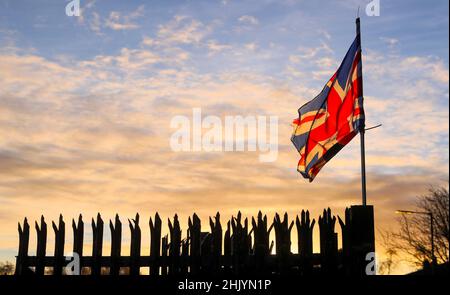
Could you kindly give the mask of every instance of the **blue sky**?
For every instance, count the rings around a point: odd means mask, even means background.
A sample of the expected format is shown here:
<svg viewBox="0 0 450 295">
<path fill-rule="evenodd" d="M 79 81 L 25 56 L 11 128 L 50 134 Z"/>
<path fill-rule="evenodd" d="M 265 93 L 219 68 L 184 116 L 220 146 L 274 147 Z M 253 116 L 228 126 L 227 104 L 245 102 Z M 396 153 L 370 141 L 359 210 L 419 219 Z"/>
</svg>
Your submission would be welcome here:
<svg viewBox="0 0 450 295">
<path fill-rule="evenodd" d="M 201 73 L 215 73 L 227 70 L 253 69 L 281 80 L 286 79 L 284 71 L 289 62 L 288 58 L 300 47 L 319 47 L 325 42 L 330 51 L 330 56 L 337 62 L 344 54 L 354 35 L 354 18 L 359 6 L 363 22 L 363 50 L 373 50 L 399 56 L 419 56 L 436 57 L 448 65 L 448 1 L 405 1 L 381 1 L 381 17 L 367 17 L 364 12 L 367 1 L 354 0 L 348 1 L 297 1 L 293 0 L 277 1 L 139 1 L 81 1 L 82 18 L 66 16 L 64 12 L 67 1 L 3 1 L 0 14 L 2 31 L 0 37 L 4 45 L 13 40 L 18 48 L 31 50 L 52 61 L 63 57 L 77 60 L 91 59 L 99 55 L 116 55 L 123 48 L 137 48 L 141 46 L 143 38 L 155 36 L 161 25 L 173 21 L 174 16 L 182 16 L 199 21 L 204 27 L 205 40 L 227 46 L 255 45 L 260 54 L 235 59 L 229 56 L 216 55 L 212 58 L 205 58 L 211 50 L 208 46 L 201 46 L 188 42 L 178 46 L 191 54 L 189 64 Z M 130 29 L 114 29 L 106 23 L 113 12 L 118 12 L 117 24 L 130 23 Z M 320 89 L 323 83 L 320 79 L 315 79 L 308 84 Z M 314 66 L 304 65 L 309 70 L 314 70 Z M 369 82 L 367 91 L 372 90 Z"/>
<path fill-rule="evenodd" d="M 259 209 L 272 213 L 285 210 L 295 215 L 299 208 L 309 208 L 317 215 L 325 204 L 341 214 L 346 206 L 359 202 L 359 143 L 356 138 L 328 164 L 312 184 L 307 183 L 295 172 L 298 157 L 290 141 L 291 121 L 297 114 L 297 109 L 317 94 L 336 69 L 355 36 L 355 17 L 359 5 L 361 18 L 367 126 L 382 123 L 384 127 L 368 132 L 367 139 L 368 189 L 370 202 L 376 206 L 377 225 L 383 229 L 395 228 L 394 209 L 414 207 L 415 196 L 426 191 L 429 185 L 448 185 L 449 115 L 448 0 L 381 1 L 381 14 L 377 17 L 366 16 L 364 10 L 368 1 L 351 0 L 347 1 L 266 0 L 254 1 L 221 0 L 199 1 L 81 1 L 81 17 L 70 17 L 65 14 L 66 1 L 0 1 L 0 172 L 0 259 L 12 259 L 17 244 L 16 221 L 28 215 L 32 221 L 43 214 L 52 218 L 62 213 L 69 218 L 80 213 L 94 217 L 99 210 L 107 216 L 114 216 L 119 207 L 121 215 L 133 216 L 137 210 L 155 211 L 171 216 L 176 211 L 184 218 L 195 206 L 202 217 L 221 209 L 225 216 L 239 210 L 251 215 Z M 171 117 L 181 114 L 189 115 L 194 107 L 201 107 L 205 114 L 223 115 L 275 115 L 279 117 L 279 159 L 274 163 L 262 165 L 252 153 L 182 154 L 171 152 L 169 145 Z"/>
<path fill-rule="evenodd" d="M 33 47 L 42 55 L 51 58 L 61 54 L 82 58 L 92 57 L 96 55 L 117 53 L 122 47 L 139 45 L 143 35 L 153 35 L 160 24 L 169 22 L 176 15 L 190 16 L 206 24 L 217 22 L 216 29 L 211 36 L 218 41 L 228 43 L 258 42 L 261 47 L 267 48 L 271 42 L 283 45 L 286 51 L 292 50 L 301 45 L 316 45 L 319 40 L 325 36 L 319 32 L 327 32 L 332 38 L 330 46 L 345 52 L 345 47 L 353 36 L 353 22 L 358 6 L 361 6 L 361 14 L 363 18 L 363 41 L 365 47 L 383 50 L 387 44 L 379 38 L 389 38 L 399 40 L 398 51 L 406 55 L 436 55 L 448 61 L 448 52 L 443 45 L 448 38 L 448 1 L 438 0 L 431 2 L 418 0 L 410 1 L 381 1 L 381 17 L 364 17 L 364 6 L 370 1 L 293 1 L 159 1 L 80 1 L 82 7 L 94 2 L 93 6 L 82 13 L 84 18 L 89 19 L 91 11 L 95 11 L 102 19 L 107 18 L 112 11 L 119 11 L 124 15 L 130 14 L 143 5 L 144 15 L 131 21 L 137 25 L 137 29 L 123 30 L 115 30 L 108 28 L 100 28 L 104 37 L 100 37 L 87 26 L 80 26 L 76 17 L 67 17 L 64 12 L 67 1 L 10 1 L 2 0 L 1 5 L 2 9 L 0 13 L 2 29 L 14 31 L 18 36 L 17 44 L 22 47 Z M 259 27 L 239 33 L 232 29 L 240 25 L 238 19 L 243 15 L 251 15 L 259 21 Z"/>
</svg>

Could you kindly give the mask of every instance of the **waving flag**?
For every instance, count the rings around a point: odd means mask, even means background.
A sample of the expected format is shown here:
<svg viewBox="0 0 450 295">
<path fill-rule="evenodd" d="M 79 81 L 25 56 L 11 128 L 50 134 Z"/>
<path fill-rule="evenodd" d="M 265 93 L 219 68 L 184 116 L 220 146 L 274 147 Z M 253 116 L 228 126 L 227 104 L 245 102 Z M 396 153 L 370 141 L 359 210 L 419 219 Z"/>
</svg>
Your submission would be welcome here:
<svg viewBox="0 0 450 295">
<path fill-rule="evenodd" d="M 358 132 L 364 128 L 364 119 L 362 85 L 361 52 L 360 38 L 357 36 L 337 71 L 327 83 L 320 94 L 312 100 L 304 105 L 298 111 L 299 117 L 293 121 L 294 130 L 291 140 L 300 154 L 297 170 L 306 178 L 312 181 L 324 165 L 340 151 Z"/>
</svg>

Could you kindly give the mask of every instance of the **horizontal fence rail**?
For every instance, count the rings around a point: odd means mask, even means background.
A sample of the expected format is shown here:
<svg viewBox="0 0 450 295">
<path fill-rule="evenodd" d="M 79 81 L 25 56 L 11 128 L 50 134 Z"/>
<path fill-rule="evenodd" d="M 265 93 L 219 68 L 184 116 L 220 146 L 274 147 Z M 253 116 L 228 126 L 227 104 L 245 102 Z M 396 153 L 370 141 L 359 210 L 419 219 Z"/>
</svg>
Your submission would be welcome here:
<svg viewBox="0 0 450 295">
<path fill-rule="evenodd" d="M 72 220 L 73 244 L 73 256 L 68 257 L 64 256 L 65 237 L 65 223 L 61 214 L 57 223 L 51 222 L 55 238 L 54 256 L 47 256 L 47 225 L 43 216 L 35 225 L 37 240 L 36 256 L 28 256 L 30 228 L 26 217 L 23 223 L 18 225 L 19 237 L 19 246 L 16 261 L 16 275 L 42 275 L 46 274 L 59 275 L 67 274 L 114 275 L 124 274 L 139 275 L 142 267 L 148 268 L 150 276 L 197 275 L 221 276 L 246 274 L 261 275 L 293 274 L 298 275 L 323 274 L 366 274 L 367 254 L 374 251 L 374 227 L 372 206 L 352 206 L 346 209 L 344 219 L 334 216 L 328 207 L 317 220 L 320 234 L 320 253 L 313 253 L 313 230 L 316 223 L 316 219 L 311 219 L 309 211 L 302 211 L 294 220 L 290 220 L 287 214 L 282 215 L 276 214 L 271 222 L 260 211 L 256 217 L 244 218 L 240 212 L 222 226 L 219 213 L 209 220 L 209 229 L 205 231 L 199 218 L 196 214 L 189 218 L 186 236 L 182 237 L 182 229 L 177 215 L 167 221 L 169 234 L 162 237 L 162 221 L 158 213 L 149 220 L 150 236 L 150 255 L 146 256 L 141 255 L 141 232 L 139 214 L 133 219 L 127 221 L 131 235 L 129 256 L 121 256 L 122 242 L 122 223 L 118 215 L 108 223 L 111 236 L 111 249 L 109 257 L 102 254 L 103 246 L 104 222 L 99 213 L 91 222 L 93 239 L 91 255 L 84 255 L 84 224 L 81 214 L 77 220 Z M 294 225 L 298 239 L 298 254 L 291 253 L 291 235 Z M 338 249 L 338 235 L 335 231 L 336 221 L 340 224 L 342 235 L 342 249 Z M 270 240 L 271 231 L 274 231 L 275 241 Z"/>
</svg>

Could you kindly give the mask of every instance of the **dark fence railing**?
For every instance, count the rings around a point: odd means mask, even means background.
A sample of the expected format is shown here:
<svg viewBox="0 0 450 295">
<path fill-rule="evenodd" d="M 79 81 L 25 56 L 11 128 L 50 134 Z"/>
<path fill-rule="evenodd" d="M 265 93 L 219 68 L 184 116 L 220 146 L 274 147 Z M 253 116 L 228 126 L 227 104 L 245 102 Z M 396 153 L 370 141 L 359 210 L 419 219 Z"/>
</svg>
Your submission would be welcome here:
<svg viewBox="0 0 450 295">
<path fill-rule="evenodd" d="M 178 216 L 168 220 L 169 235 L 162 236 L 162 220 L 158 214 L 149 220 L 150 234 L 150 256 L 141 256 L 141 234 L 139 214 L 128 222 L 131 235 L 129 256 L 121 256 L 122 240 L 122 224 L 118 215 L 109 224 L 111 235 L 111 247 L 110 256 L 104 256 L 102 252 L 103 246 L 104 223 L 100 215 L 91 221 L 93 237 L 91 257 L 83 254 L 84 236 L 84 224 L 81 214 L 77 221 L 72 220 L 73 240 L 73 252 L 79 256 L 79 267 L 85 274 L 98 275 L 104 274 L 117 275 L 121 274 L 140 275 L 140 267 L 148 267 L 150 275 L 157 276 L 188 275 L 209 275 L 213 276 L 291 274 L 305 275 L 316 274 L 339 274 L 366 275 L 366 255 L 370 252 L 374 252 L 374 227 L 372 206 L 353 206 L 346 209 L 344 220 L 338 217 L 342 235 L 342 249 L 338 249 L 338 235 L 335 230 L 336 220 L 330 209 L 324 210 L 317 223 L 320 231 L 320 253 L 313 253 L 313 231 L 316 221 L 310 218 L 309 211 L 303 211 L 294 220 L 290 220 L 287 214 L 283 216 L 276 214 L 273 221 L 269 223 L 268 218 L 260 212 L 256 218 L 252 217 L 250 223 L 247 218 L 243 219 L 241 213 L 227 222 L 224 229 L 221 223 L 219 213 L 213 218 L 209 218 L 209 230 L 205 232 L 197 215 L 189 216 L 187 234 L 183 239 Z M 74 259 L 64 256 L 65 234 L 65 225 L 62 214 L 57 224 L 52 222 L 55 239 L 54 256 L 46 255 L 47 237 L 47 225 L 42 215 L 40 223 L 36 222 L 37 246 L 35 256 L 28 256 L 30 227 L 26 218 L 18 227 L 19 233 L 19 247 L 16 262 L 16 275 L 30 274 L 43 275 L 50 266 L 52 275 L 61 275 L 65 273 L 65 267 Z M 291 233 L 295 224 L 298 240 L 298 254 L 291 253 Z M 275 242 L 270 240 L 270 234 L 274 230 Z"/>
</svg>

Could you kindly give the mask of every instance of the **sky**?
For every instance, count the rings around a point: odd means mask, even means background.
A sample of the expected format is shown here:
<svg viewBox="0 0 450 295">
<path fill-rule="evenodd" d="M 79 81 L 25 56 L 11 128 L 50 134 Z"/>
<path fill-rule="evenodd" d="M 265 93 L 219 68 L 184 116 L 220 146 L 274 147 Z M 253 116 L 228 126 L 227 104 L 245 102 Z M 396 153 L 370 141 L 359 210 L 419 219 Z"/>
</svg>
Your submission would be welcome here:
<svg viewBox="0 0 450 295">
<path fill-rule="evenodd" d="M 355 36 L 355 17 L 360 6 L 366 121 L 367 126 L 384 125 L 366 133 L 368 203 L 374 205 L 376 230 L 396 229 L 395 210 L 413 208 L 417 196 L 426 192 L 430 185 L 448 185 L 449 157 L 449 4 L 447 0 L 422 1 L 380 0 L 380 16 L 367 16 L 364 9 L 369 1 L 361 0 L 337 1 L 275 0 L 241 1 L 234 0 L 162 1 L 80 1 L 80 16 L 67 16 L 65 6 L 69 1 L 0 1 L 0 260 L 14 260 L 18 246 L 17 223 L 27 216 L 32 223 L 43 213 L 49 222 L 62 213 L 67 223 L 81 212 L 87 222 L 100 211 L 106 222 L 118 212 L 124 221 L 139 212 L 145 221 L 157 211 L 166 218 L 178 213 L 184 225 L 188 216 L 194 212 L 205 218 L 220 210 L 224 218 L 241 210 L 245 216 L 255 215 L 260 210 L 272 217 L 275 212 L 288 212 L 292 218 L 303 209 L 309 209 L 316 218 L 326 206 L 341 216 L 346 207 L 361 203 L 359 138 L 355 139 L 324 167 L 312 184 L 296 172 L 298 154 L 290 141 L 292 120 L 297 116 L 297 109 L 318 94 L 337 68 Z M 228 116 L 278 116 L 278 158 L 275 162 L 261 163 L 256 152 L 175 152 L 170 148 L 171 120 L 176 115 L 192 116 L 192 108 L 201 108 L 203 115 Z M 148 229 L 143 221 L 143 254 L 148 253 Z M 406 273 L 412 269 L 407 263 L 400 263 L 393 273 Z M 30 254 L 35 250 L 35 233 L 31 233 Z M 383 260 L 383 247 L 377 243 L 378 259 Z M 53 234 L 49 234 L 48 253 L 52 253 Z M 86 234 L 86 242 L 91 241 L 89 225 Z M 70 237 L 65 252 L 70 252 Z"/>
</svg>

